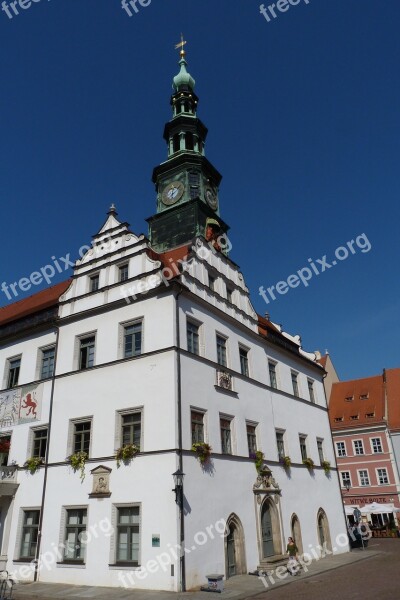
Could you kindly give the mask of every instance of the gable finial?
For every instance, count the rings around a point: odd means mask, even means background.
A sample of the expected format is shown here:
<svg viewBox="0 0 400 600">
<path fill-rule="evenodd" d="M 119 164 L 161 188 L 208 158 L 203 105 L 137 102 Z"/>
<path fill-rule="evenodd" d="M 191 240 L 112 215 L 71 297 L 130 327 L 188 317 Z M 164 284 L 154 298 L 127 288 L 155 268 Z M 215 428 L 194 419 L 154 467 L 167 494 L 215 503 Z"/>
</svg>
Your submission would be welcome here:
<svg viewBox="0 0 400 600">
<path fill-rule="evenodd" d="M 107 214 L 116 216 L 118 214 L 116 210 L 116 207 L 114 203 L 112 203 Z"/>
<path fill-rule="evenodd" d="M 176 45 L 175 48 L 175 49 L 179 49 L 180 47 L 180 55 L 182 59 L 184 59 L 186 55 L 186 50 L 185 52 L 184 46 L 188 43 L 184 39 L 183 33 L 181 33 L 181 42 Z"/>
</svg>

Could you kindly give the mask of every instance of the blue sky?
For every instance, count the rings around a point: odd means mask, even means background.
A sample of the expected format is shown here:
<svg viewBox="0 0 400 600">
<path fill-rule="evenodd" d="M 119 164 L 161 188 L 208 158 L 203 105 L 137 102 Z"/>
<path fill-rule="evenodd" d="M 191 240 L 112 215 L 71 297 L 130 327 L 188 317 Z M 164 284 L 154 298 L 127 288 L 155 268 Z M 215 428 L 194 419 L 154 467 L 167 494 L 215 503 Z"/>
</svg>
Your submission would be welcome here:
<svg viewBox="0 0 400 600">
<path fill-rule="evenodd" d="M 0 282 L 14 282 L 47 264 L 53 256 L 77 255 L 78 250 L 100 228 L 112 201 L 136 233 L 147 233 L 146 218 L 155 212 L 155 195 L 151 177 L 153 167 L 167 158 L 162 134 L 164 124 L 170 117 L 169 96 L 178 58 L 174 48 L 182 30 L 188 42 L 188 68 L 197 81 L 196 92 L 200 96 L 199 115 L 209 128 L 207 155 L 224 177 L 220 192 L 221 217 L 231 225 L 232 259 L 240 264 L 257 311 L 268 313 L 289 332 L 301 334 L 306 350 L 328 349 L 342 379 L 372 375 L 399 365 L 398 350 L 400 334 L 399 299 L 399 96 L 400 5 L 398 0 L 346 0 L 301 2 L 269 22 L 260 14 L 258 0 L 153 0 L 130 18 L 117 0 L 41 0 L 11 19 L 0 11 L 0 111 L 1 201 L 3 236 Z M 272 287 L 326 254 L 329 264 L 337 248 L 365 233 L 372 247 L 369 252 L 358 251 L 336 265 L 267 304 L 259 294 L 259 286 Z M 10 303 L 0 291 L 0 306 Z"/>
</svg>

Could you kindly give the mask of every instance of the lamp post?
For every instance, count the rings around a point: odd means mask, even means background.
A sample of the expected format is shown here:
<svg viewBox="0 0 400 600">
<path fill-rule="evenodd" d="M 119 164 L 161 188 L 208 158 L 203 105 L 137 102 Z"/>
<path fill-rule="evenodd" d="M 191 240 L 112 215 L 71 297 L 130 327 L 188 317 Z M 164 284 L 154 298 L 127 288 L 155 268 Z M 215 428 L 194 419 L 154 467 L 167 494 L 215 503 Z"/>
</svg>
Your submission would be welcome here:
<svg viewBox="0 0 400 600">
<path fill-rule="evenodd" d="M 171 491 L 175 492 L 175 498 L 176 504 L 178 504 L 180 508 L 182 508 L 183 494 L 183 481 L 185 474 L 179 469 L 174 473 L 172 475 L 174 480 L 175 488 Z"/>
<path fill-rule="evenodd" d="M 181 591 L 186 592 L 185 564 L 184 543 L 184 522 L 183 499 L 183 480 L 185 475 L 179 467 L 178 470 L 172 474 L 175 484 L 175 488 L 171 491 L 175 492 L 175 501 L 179 508 L 180 534 L 180 569 Z"/>
</svg>

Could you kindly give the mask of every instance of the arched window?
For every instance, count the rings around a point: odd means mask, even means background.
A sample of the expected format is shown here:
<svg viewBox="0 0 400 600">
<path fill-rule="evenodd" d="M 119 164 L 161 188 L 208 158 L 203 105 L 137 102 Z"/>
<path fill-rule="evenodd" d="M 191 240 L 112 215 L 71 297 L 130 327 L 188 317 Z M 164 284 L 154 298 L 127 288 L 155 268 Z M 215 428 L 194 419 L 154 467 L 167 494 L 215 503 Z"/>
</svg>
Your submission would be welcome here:
<svg viewBox="0 0 400 600">
<path fill-rule="evenodd" d="M 175 134 L 173 137 L 173 151 L 174 153 L 179 151 L 180 149 L 180 134 Z"/>
<path fill-rule="evenodd" d="M 189 132 L 188 131 L 185 135 L 185 145 L 187 150 L 193 150 L 194 148 L 194 140 L 193 133 Z"/>
</svg>

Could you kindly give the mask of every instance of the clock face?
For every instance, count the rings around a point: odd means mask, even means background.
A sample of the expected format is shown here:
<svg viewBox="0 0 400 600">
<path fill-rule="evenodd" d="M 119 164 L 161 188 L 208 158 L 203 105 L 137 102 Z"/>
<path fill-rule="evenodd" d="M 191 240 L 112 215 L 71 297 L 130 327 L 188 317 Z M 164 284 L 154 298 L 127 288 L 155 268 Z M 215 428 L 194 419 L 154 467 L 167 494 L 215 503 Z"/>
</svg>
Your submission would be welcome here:
<svg viewBox="0 0 400 600">
<path fill-rule="evenodd" d="M 162 196 L 162 201 L 165 205 L 169 206 L 175 204 L 182 196 L 184 192 L 184 185 L 179 181 L 174 181 L 169 184 L 163 189 Z"/>
<path fill-rule="evenodd" d="M 216 210 L 218 206 L 218 202 L 216 193 L 215 192 L 212 188 L 208 187 L 205 192 L 206 200 L 210 207 L 214 210 Z"/>
</svg>

